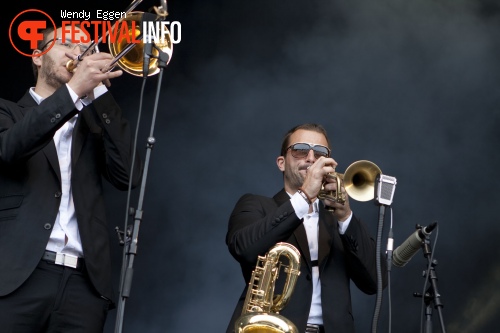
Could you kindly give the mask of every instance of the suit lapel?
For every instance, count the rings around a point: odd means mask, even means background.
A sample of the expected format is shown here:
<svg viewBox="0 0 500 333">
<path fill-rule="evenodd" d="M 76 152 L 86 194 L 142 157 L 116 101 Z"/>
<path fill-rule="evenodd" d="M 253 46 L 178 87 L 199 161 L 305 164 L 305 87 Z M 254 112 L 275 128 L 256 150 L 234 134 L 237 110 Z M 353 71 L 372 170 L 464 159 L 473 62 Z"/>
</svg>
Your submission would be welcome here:
<svg viewBox="0 0 500 333">
<path fill-rule="evenodd" d="M 61 173 L 56 149 L 55 144 L 53 140 L 51 140 L 51 142 L 46 145 L 42 150 L 46 157 L 49 163 L 52 167 L 60 183 L 61 179 Z"/>
<path fill-rule="evenodd" d="M 326 211 L 321 203 L 319 203 L 319 218 L 318 225 L 319 223 L 318 238 L 318 262 L 320 273 L 324 267 L 324 264 L 329 256 L 332 246 L 333 238 L 333 234 L 337 229 L 337 223 L 334 217 L 330 212 Z M 304 226 L 302 224 L 293 232 L 300 251 L 309 270 L 312 270 L 311 264 L 311 260 L 307 236 Z M 283 189 L 275 195 L 274 199 L 278 205 L 280 205 L 290 198 L 284 189 Z"/>
<path fill-rule="evenodd" d="M 306 232 L 302 223 L 295 230 L 293 234 L 295 238 L 299 250 L 303 258 L 302 262 L 305 262 L 311 271 L 311 263 L 310 265 L 311 260 Z M 284 189 L 280 190 L 273 198 L 279 207 L 285 202 L 291 199 Z"/>
<path fill-rule="evenodd" d="M 72 143 L 72 147 L 71 160 L 72 168 L 74 167 L 79 157 L 86 136 L 88 132 L 88 127 L 84 121 L 85 115 L 84 116 L 85 109 L 80 112 L 80 113 L 76 120 L 75 126 L 74 126 L 72 138 L 73 142 Z"/>
<path fill-rule="evenodd" d="M 31 95 L 29 91 L 27 91 L 23 96 L 17 103 L 17 104 L 22 107 L 20 109 L 23 116 L 25 115 L 27 110 L 26 108 L 33 107 L 38 105 L 34 98 Z"/>
<path fill-rule="evenodd" d="M 336 229 L 336 222 L 332 214 L 324 209 L 323 205 L 320 203 L 319 214 L 319 218 L 318 253 L 318 261 L 320 273 L 324 267 L 324 264 L 329 256 L 332 248 L 332 234 Z"/>
<path fill-rule="evenodd" d="M 305 262 L 311 272 L 312 269 L 311 264 L 311 259 L 308 242 L 307 237 L 307 235 L 303 224 L 302 224 L 294 231 L 294 235 L 296 239 L 299 249 L 299 250 L 304 258 L 301 262 Z"/>
<path fill-rule="evenodd" d="M 55 174 L 61 182 L 61 175 L 58 157 L 54 141 L 52 139 L 42 150 L 52 168 L 53 168 Z M 29 107 L 33 107 L 38 105 L 37 103 L 31 95 L 28 90 L 18 102 L 21 107 L 20 109 L 23 116 L 25 115 Z"/>
</svg>

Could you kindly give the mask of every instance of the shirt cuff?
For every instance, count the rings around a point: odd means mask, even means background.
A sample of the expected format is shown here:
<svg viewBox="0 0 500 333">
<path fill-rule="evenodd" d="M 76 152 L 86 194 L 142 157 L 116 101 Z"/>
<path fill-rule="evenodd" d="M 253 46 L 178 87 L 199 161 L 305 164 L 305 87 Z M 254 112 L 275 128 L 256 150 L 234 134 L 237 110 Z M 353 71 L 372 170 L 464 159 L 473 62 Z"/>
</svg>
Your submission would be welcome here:
<svg viewBox="0 0 500 333">
<path fill-rule="evenodd" d="M 309 205 L 300 194 L 296 192 L 295 194 L 291 196 L 290 200 L 296 214 L 299 219 L 301 219 L 307 214 L 308 214 L 309 209 Z"/>
<path fill-rule="evenodd" d="M 94 88 L 93 93 L 94 91 L 94 99 L 98 98 L 99 97 L 108 91 L 106 86 L 103 83 L 102 85 L 98 85 L 98 86 Z"/>
<path fill-rule="evenodd" d="M 338 225 L 339 233 L 342 234 L 344 234 L 348 227 L 351 221 L 353 214 L 352 210 L 349 216 L 345 221 L 341 222 L 339 220 Z"/>
<path fill-rule="evenodd" d="M 76 108 L 80 111 L 81 111 L 83 107 L 88 105 L 92 103 L 92 99 L 86 96 L 82 98 L 81 98 L 72 90 L 68 84 L 66 84 L 67 87 L 69 91 L 71 97 L 74 103 Z M 94 99 L 98 98 L 99 97 L 108 91 L 106 86 L 104 85 L 100 85 L 96 87 L 93 89 Z"/>
<path fill-rule="evenodd" d="M 82 103 L 78 95 L 74 92 L 70 86 L 66 83 L 66 86 L 69 92 L 74 104 L 78 111 L 81 111 L 84 105 Z"/>
<path fill-rule="evenodd" d="M 83 98 L 81 100 L 84 106 L 86 106 L 92 103 L 92 101 L 107 92 L 107 89 L 105 85 L 100 85 L 96 87 L 95 87 L 93 91 L 93 93 L 94 99 L 92 99 L 87 96 L 86 96 Z"/>
</svg>

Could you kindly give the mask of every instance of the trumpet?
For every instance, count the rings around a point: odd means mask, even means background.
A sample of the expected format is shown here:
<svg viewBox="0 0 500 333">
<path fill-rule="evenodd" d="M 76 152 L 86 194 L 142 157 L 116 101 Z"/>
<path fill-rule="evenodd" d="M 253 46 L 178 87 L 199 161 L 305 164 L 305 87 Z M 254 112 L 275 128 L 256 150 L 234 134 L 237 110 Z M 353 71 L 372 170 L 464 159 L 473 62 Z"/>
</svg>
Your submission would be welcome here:
<svg viewBox="0 0 500 333">
<path fill-rule="evenodd" d="M 328 200 L 343 204 L 344 204 L 347 198 L 341 190 L 342 182 L 346 192 L 353 200 L 365 202 L 375 198 L 375 182 L 378 175 L 382 173 L 381 169 L 373 162 L 365 160 L 359 160 L 348 166 L 344 173 L 330 173 L 325 177 L 335 179 L 337 186 L 337 191 L 328 191 L 324 189 L 325 181 L 317 197 L 321 200 Z M 333 208 L 326 206 L 326 210 L 333 211 Z"/>
<path fill-rule="evenodd" d="M 108 38 L 108 46 L 110 54 L 115 58 L 104 68 L 100 70 L 104 73 L 111 71 L 117 66 L 126 72 L 135 76 L 143 76 L 143 68 L 144 58 L 143 54 L 144 48 L 144 42 L 140 43 L 126 43 L 126 40 L 118 41 L 113 41 Z M 152 51 L 151 59 L 148 65 L 148 70 L 147 75 L 151 76 L 159 73 L 160 69 L 158 60 L 160 52 L 166 53 L 166 65 L 170 61 L 173 51 L 173 41 L 169 30 L 165 25 L 161 25 L 162 33 L 163 38 L 159 42 L 155 42 Z M 127 26 L 135 27 L 135 29 L 130 28 L 128 31 L 129 36 L 137 41 L 142 41 L 144 33 L 140 29 L 145 13 L 138 11 L 133 11 L 142 0 L 134 0 L 125 11 L 125 15 L 116 22 L 115 26 L 123 22 L 127 22 Z M 104 36 L 101 36 L 97 42 L 92 41 L 88 48 L 75 59 L 69 60 L 66 64 L 66 68 L 69 72 L 73 72 L 80 61 L 94 49 L 98 52 L 98 44 L 101 43 Z M 162 5 L 159 7 L 154 7 L 158 19 L 162 19 L 168 15 L 166 8 L 166 0 L 162 0 Z"/>
</svg>

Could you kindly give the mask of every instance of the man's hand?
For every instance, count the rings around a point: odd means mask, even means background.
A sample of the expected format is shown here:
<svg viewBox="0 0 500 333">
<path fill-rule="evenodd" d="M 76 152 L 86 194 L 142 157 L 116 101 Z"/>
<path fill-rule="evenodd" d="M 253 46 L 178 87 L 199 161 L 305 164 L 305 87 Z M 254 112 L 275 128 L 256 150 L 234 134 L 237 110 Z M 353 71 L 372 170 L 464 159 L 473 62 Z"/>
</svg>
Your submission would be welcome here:
<svg viewBox="0 0 500 333">
<path fill-rule="evenodd" d="M 331 158 L 319 157 L 313 164 L 308 167 L 305 179 L 301 187 L 312 199 L 317 198 L 320 190 L 321 190 L 327 174 L 335 172 L 335 168 L 338 162 Z"/>
<path fill-rule="evenodd" d="M 79 62 L 73 73 L 74 73 L 68 84 L 78 96 L 85 96 L 91 94 L 96 86 L 105 82 L 109 83 L 109 79 L 113 79 L 122 75 L 123 71 L 119 70 L 103 73 L 101 70 L 107 66 L 114 58 L 108 53 L 100 52 L 85 57 Z M 67 56 L 73 59 L 75 57 L 68 53 Z"/>
<path fill-rule="evenodd" d="M 345 203 L 340 203 L 336 201 L 330 200 L 323 200 L 324 204 L 332 209 L 334 214 L 338 221 L 342 222 L 346 220 L 350 216 L 351 212 L 348 195 L 345 189 L 342 180 L 341 183 L 340 190 L 345 198 Z M 335 178 L 331 177 L 327 177 L 324 187 L 325 191 L 337 191 L 337 182 Z"/>
</svg>

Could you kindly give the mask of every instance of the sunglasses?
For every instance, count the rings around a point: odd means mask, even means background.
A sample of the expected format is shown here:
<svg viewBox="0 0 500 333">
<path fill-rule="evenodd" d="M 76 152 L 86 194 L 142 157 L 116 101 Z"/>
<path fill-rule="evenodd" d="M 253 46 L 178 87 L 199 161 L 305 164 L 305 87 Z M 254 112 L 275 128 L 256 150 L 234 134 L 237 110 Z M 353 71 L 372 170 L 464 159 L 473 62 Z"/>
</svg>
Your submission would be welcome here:
<svg viewBox="0 0 500 333">
<path fill-rule="evenodd" d="M 76 44 L 71 42 L 70 42 L 67 38 L 65 43 L 62 42 L 62 38 L 54 38 L 56 39 L 51 39 L 40 48 L 41 52 L 42 51 L 51 43 L 55 40 L 55 44 L 61 46 L 65 48 L 69 51 L 71 51 L 77 46 L 79 47 L 80 51 L 80 52 L 84 53 L 88 48 L 88 46 L 81 43 Z M 95 48 L 91 50 L 90 50 L 89 54 L 92 54 L 96 52 Z"/>
<path fill-rule="evenodd" d="M 310 150 L 313 150 L 315 159 L 317 159 L 322 156 L 325 157 L 329 157 L 331 152 L 329 148 L 325 146 L 321 145 L 305 143 L 296 143 L 291 145 L 287 148 L 287 152 L 290 149 L 293 157 L 298 158 L 304 158 L 308 155 Z"/>
</svg>

